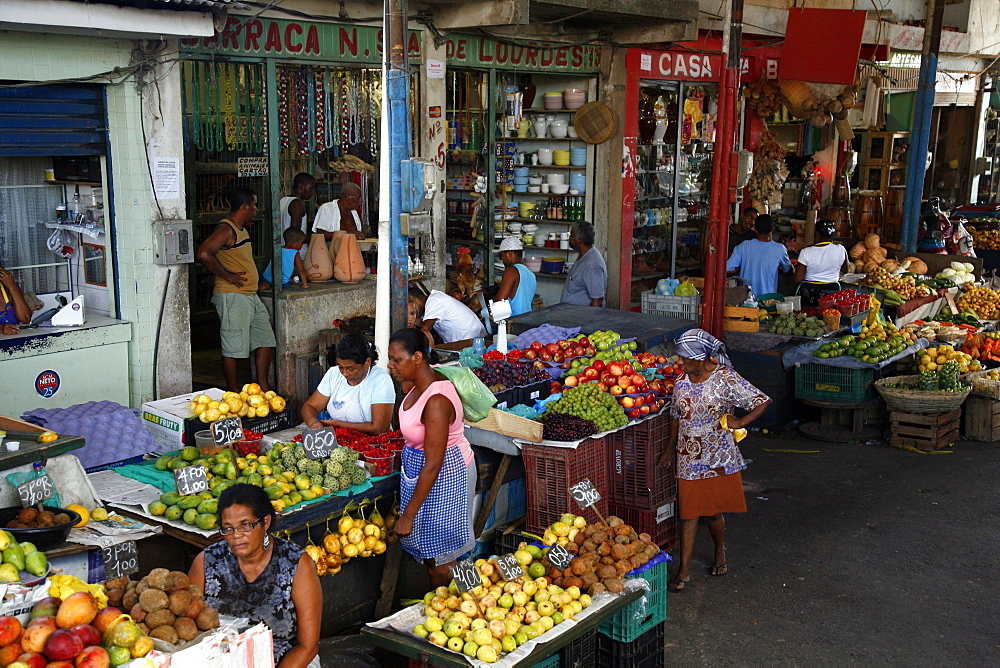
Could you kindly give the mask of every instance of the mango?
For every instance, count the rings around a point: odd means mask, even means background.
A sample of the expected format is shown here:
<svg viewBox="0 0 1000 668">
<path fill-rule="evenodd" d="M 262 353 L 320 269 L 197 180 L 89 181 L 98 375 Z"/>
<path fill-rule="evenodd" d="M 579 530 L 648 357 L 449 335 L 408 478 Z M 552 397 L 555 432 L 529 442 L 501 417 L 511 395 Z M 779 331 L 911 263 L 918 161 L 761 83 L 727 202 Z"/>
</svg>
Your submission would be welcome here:
<svg viewBox="0 0 1000 668">
<path fill-rule="evenodd" d="M 284 491 L 279 485 L 275 484 L 264 488 L 264 491 L 267 495 L 269 499 L 273 501 L 280 498 L 284 493 Z"/>
<path fill-rule="evenodd" d="M 161 516 L 165 514 L 168 508 L 167 505 L 160 501 L 155 501 L 149 505 L 149 510 L 152 515 L 157 516 Z"/>
<path fill-rule="evenodd" d="M 184 522 L 190 525 L 194 525 L 195 521 L 198 516 L 198 511 L 193 508 L 184 511 L 182 518 Z"/>
<path fill-rule="evenodd" d="M 168 507 L 164 515 L 165 519 L 172 521 L 176 521 L 180 519 L 183 515 L 184 511 L 176 505 L 171 505 L 173 506 Z"/>
<path fill-rule="evenodd" d="M 181 497 L 179 493 L 175 491 L 170 491 L 172 492 L 167 492 L 161 495 L 159 500 L 167 506 L 172 506 L 177 504 Z"/>
<path fill-rule="evenodd" d="M 196 495 L 187 495 L 180 498 L 176 505 L 182 510 L 187 510 L 196 508 L 203 499 L 202 499 Z"/>
<path fill-rule="evenodd" d="M 195 521 L 195 525 L 199 527 L 200 529 L 208 531 L 215 529 L 217 526 L 217 516 L 213 513 L 203 513 L 196 516 Z"/>
<path fill-rule="evenodd" d="M 217 511 L 218 502 L 215 498 L 203 501 L 198 505 L 196 509 L 199 514 L 210 514 L 215 515 Z"/>
<path fill-rule="evenodd" d="M 172 457 L 164 455 L 158 458 L 154 465 L 156 470 L 161 471 L 165 471 L 169 469 L 169 466 L 173 459 Z"/>
<path fill-rule="evenodd" d="M 192 462 L 200 457 L 200 452 L 197 447 L 191 446 L 187 446 L 182 449 L 180 453 L 180 457 L 187 462 Z"/>
</svg>

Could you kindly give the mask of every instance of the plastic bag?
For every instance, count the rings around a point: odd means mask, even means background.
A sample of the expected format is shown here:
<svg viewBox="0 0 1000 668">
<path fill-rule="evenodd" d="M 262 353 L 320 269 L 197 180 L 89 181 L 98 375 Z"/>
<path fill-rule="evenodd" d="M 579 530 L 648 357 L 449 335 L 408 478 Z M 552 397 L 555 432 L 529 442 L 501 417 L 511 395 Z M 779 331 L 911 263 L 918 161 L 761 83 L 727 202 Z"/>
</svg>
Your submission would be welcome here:
<svg viewBox="0 0 1000 668">
<path fill-rule="evenodd" d="M 17 472 L 8 474 L 4 477 L 10 485 L 15 488 L 20 485 L 29 481 L 47 474 L 47 472 L 42 465 L 33 466 L 32 470 L 24 472 Z M 43 506 L 47 506 L 62 507 L 60 496 L 54 480 L 53 481 L 51 476 L 53 494 L 51 498 L 47 499 L 43 502 Z"/>
<path fill-rule="evenodd" d="M 631 593 L 635 591 L 643 591 L 642 596 L 635 602 L 629 606 L 628 611 L 632 613 L 633 623 L 641 623 L 646 619 L 647 613 L 648 595 L 650 591 L 650 584 L 646 579 L 639 577 L 634 578 L 629 578 L 624 581 L 624 593 Z"/>
<path fill-rule="evenodd" d="M 686 281 L 679 284 L 674 291 L 674 295 L 679 296 L 697 296 L 699 293 L 697 288 L 691 283 Z"/>
<path fill-rule="evenodd" d="M 497 401 L 495 396 L 469 368 L 458 366 L 440 366 L 435 369 L 446 376 L 453 384 L 462 402 L 464 417 L 468 422 L 477 422 L 486 418 L 490 409 Z"/>
</svg>

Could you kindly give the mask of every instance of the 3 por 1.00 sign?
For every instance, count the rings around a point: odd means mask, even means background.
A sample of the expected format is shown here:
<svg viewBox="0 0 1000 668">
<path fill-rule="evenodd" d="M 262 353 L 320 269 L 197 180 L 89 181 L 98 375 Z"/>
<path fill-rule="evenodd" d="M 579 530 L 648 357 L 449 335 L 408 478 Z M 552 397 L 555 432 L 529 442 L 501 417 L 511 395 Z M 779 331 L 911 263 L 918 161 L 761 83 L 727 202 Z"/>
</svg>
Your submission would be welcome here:
<svg viewBox="0 0 1000 668">
<path fill-rule="evenodd" d="M 138 565 L 137 546 L 135 541 L 127 541 L 125 542 L 102 548 L 102 555 L 105 565 L 106 579 L 114 579 L 137 572 L 139 569 Z"/>
</svg>

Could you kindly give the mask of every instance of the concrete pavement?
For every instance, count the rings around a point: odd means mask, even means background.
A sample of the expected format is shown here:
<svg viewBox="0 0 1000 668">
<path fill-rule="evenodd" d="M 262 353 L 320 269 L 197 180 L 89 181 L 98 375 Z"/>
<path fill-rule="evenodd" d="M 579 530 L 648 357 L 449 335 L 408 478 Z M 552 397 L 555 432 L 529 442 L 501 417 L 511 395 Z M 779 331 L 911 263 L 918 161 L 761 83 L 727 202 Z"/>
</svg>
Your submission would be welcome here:
<svg viewBox="0 0 1000 668">
<path fill-rule="evenodd" d="M 713 549 L 706 525 L 700 526 L 692 569 L 692 579 L 683 592 L 669 595 L 666 665 L 929 665 L 1000 666 L 1000 483 L 1000 445 L 960 441 L 950 454 L 919 454 L 882 445 L 836 444 L 812 441 L 788 432 L 775 436 L 753 435 L 742 446 L 750 464 L 744 473 L 749 513 L 727 517 L 728 574 L 719 578 L 706 575 Z M 778 448 L 820 451 L 812 455 L 766 451 Z"/>
</svg>

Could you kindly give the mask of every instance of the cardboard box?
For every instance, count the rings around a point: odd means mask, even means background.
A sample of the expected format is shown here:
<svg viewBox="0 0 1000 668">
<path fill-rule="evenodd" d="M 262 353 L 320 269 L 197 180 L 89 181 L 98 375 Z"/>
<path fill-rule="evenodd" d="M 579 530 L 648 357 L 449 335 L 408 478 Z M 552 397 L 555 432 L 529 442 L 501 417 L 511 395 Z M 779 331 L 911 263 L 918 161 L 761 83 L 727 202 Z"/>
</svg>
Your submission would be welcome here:
<svg viewBox="0 0 1000 668">
<path fill-rule="evenodd" d="M 224 391 L 217 388 L 211 388 L 204 391 L 194 392 L 178 396 L 145 403 L 141 405 L 141 418 L 145 427 L 152 434 L 158 445 L 167 450 L 174 450 L 187 445 L 186 428 L 190 428 L 189 421 L 191 417 L 190 403 L 198 394 L 206 394 L 214 400 L 221 400 Z M 193 445 L 194 437 L 193 431 L 189 437 Z"/>
<path fill-rule="evenodd" d="M 195 432 L 209 429 L 208 425 L 191 416 L 190 403 L 198 394 L 206 394 L 214 400 L 221 400 L 224 391 L 217 388 L 210 389 L 142 404 L 141 417 L 144 425 L 154 437 L 156 444 L 166 450 L 174 450 L 188 445 L 195 446 Z M 263 433 L 268 433 L 293 427 L 293 410 L 287 409 L 279 413 L 273 412 L 262 418 L 242 419 L 243 428 Z"/>
</svg>

